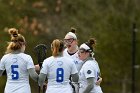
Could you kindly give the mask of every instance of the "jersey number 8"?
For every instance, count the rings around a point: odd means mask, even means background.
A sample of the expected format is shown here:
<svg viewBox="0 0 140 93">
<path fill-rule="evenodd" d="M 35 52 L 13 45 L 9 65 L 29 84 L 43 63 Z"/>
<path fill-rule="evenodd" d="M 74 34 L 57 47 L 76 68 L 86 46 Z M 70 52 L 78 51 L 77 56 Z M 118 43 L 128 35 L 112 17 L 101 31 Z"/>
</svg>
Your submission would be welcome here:
<svg viewBox="0 0 140 93">
<path fill-rule="evenodd" d="M 59 82 L 63 82 L 64 78 L 64 69 L 62 68 L 57 68 L 56 73 L 56 81 Z"/>
</svg>

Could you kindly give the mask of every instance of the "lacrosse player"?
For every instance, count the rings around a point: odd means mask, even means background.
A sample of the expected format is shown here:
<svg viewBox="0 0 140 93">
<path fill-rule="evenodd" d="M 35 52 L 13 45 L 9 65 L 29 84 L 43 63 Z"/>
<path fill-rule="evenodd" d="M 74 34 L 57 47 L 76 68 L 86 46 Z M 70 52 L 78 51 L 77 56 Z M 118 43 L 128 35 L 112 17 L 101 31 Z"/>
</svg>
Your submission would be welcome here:
<svg viewBox="0 0 140 93">
<path fill-rule="evenodd" d="M 20 34 L 19 34 L 17 29 L 13 28 L 12 28 L 8 30 L 10 35 L 11 35 L 11 40 L 8 44 L 7 48 L 6 53 L 2 58 L 0 62 L 0 77 L 5 69 L 6 70 L 7 76 L 7 80 L 4 93 L 31 93 L 31 91 L 29 83 L 29 76 L 30 74 L 31 78 L 37 82 L 38 76 L 38 75 L 35 71 L 34 65 L 31 56 L 24 53 L 25 49 L 26 45 L 25 47 L 26 42 L 24 37 Z"/>
<path fill-rule="evenodd" d="M 100 84 L 96 84 L 97 82 L 100 78 L 100 70 L 98 64 L 93 56 L 94 53 L 93 52 L 94 47 L 95 43 L 95 39 L 91 38 L 88 42 L 84 43 L 80 46 L 79 53 L 78 52 L 79 56 L 79 57 L 82 61 L 83 60 L 84 63 L 79 73 L 79 82 L 80 84 L 79 93 L 103 93 L 101 89 Z"/>
<path fill-rule="evenodd" d="M 66 47 L 63 53 L 63 56 L 69 57 L 69 58 L 73 59 L 75 64 L 78 71 L 79 72 L 81 68 L 83 63 L 82 60 L 79 59 L 78 54 L 78 42 L 77 37 L 75 33 L 76 33 L 76 29 L 75 28 L 71 28 L 71 31 L 66 34 L 64 40 L 65 45 Z M 73 89 L 73 93 L 78 93 L 78 83 L 76 83 L 72 81 L 70 83 Z"/>
<path fill-rule="evenodd" d="M 48 81 L 46 93 L 58 93 L 56 92 L 63 93 L 72 93 L 72 89 L 69 83 L 70 82 L 69 78 L 71 74 L 72 78 L 72 79 L 74 82 L 78 82 L 79 77 L 78 76 L 78 72 L 74 63 L 73 60 L 67 57 L 63 56 L 64 43 L 60 40 L 59 39 L 55 39 L 52 43 L 51 45 L 52 55 L 52 56 L 44 60 L 43 65 L 42 63 L 42 68 L 39 75 L 39 80 L 38 82 L 41 87 L 42 87 L 45 80 L 47 77 Z"/>
</svg>

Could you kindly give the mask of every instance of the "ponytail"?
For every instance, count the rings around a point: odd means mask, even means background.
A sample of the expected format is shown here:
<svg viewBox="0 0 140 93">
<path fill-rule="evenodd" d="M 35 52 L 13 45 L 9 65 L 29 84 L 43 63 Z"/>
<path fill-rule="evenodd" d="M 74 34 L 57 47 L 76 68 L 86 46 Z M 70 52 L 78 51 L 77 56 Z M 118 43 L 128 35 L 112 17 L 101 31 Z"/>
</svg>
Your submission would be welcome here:
<svg viewBox="0 0 140 93">
<path fill-rule="evenodd" d="M 14 28 L 10 28 L 8 31 L 11 36 L 11 42 L 9 42 L 7 48 L 6 53 L 10 53 L 17 50 L 21 50 L 22 45 L 25 44 L 25 39 L 22 35 L 18 33 L 18 30 Z"/>
<path fill-rule="evenodd" d="M 52 56 L 56 57 L 57 56 L 62 53 L 62 52 L 64 48 L 64 46 L 63 41 L 59 40 L 60 39 L 56 39 L 52 42 L 51 46 L 52 52 Z"/>
</svg>

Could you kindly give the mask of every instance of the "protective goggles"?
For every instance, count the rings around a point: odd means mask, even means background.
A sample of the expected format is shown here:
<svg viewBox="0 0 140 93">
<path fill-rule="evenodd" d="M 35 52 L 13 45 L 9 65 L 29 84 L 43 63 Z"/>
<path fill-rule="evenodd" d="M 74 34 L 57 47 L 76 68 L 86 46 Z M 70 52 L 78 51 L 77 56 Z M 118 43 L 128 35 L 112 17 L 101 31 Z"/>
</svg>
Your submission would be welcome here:
<svg viewBox="0 0 140 93">
<path fill-rule="evenodd" d="M 70 38 L 68 39 L 64 39 L 64 43 L 69 44 L 70 44 L 76 39 Z"/>
</svg>

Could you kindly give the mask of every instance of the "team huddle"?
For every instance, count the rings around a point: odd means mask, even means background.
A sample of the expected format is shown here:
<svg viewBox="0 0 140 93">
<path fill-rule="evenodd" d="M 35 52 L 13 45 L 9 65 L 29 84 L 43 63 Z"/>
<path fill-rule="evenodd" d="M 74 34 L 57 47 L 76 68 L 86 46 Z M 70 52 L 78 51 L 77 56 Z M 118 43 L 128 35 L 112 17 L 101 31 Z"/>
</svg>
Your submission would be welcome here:
<svg viewBox="0 0 140 93">
<path fill-rule="evenodd" d="M 36 82 L 37 82 L 40 87 L 43 87 L 45 81 L 47 81 L 45 92 L 46 93 L 103 93 L 100 84 L 102 80 L 99 67 L 97 62 L 93 56 L 94 54 L 94 47 L 96 43 L 95 39 L 91 38 L 86 42 L 82 44 L 78 47 L 77 37 L 75 33 L 75 29 L 72 28 L 70 32 L 68 32 L 64 38 L 64 40 L 56 39 L 51 43 L 51 47 L 52 55 L 44 60 L 41 68 L 40 69 L 39 65 L 34 65 L 32 58 L 30 55 L 24 53 L 26 46 L 26 41 L 23 35 L 19 34 L 17 29 L 13 28 L 11 28 L 10 30 L 9 28 L 9 33 L 11 36 L 11 40 L 8 44 L 5 54 L 1 59 L 0 62 L 0 77 L 6 69 L 7 76 L 7 80 L 5 88 L 4 93 L 31 93 L 31 91 L 29 81 L 29 76 Z M 35 71 L 39 71 L 40 73 L 39 74 Z"/>
</svg>

